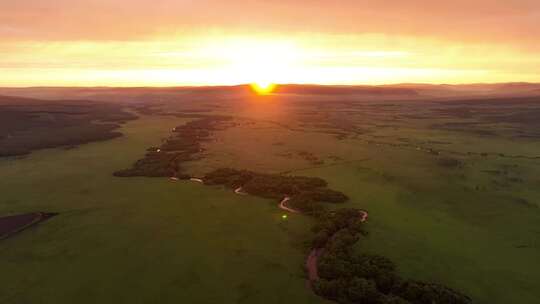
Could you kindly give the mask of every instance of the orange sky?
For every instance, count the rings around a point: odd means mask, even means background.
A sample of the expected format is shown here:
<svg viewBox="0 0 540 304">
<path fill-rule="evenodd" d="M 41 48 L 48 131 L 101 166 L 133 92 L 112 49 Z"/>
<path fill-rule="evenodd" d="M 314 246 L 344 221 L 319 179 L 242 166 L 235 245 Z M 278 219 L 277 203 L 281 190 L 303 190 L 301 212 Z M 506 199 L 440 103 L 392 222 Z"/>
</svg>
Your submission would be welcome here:
<svg viewBox="0 0 540 304">
<path fill-rule="evenodd" d="M 276 1 L 150 0 L 38 0 L 8 1 L 0 0 L 0 86 L 75 85 L 79 86 L 200 85 L 229 84 L 256 82 L 343 84 L 373 84 L 407 82 L 456 83 L 521 81 L 540 82 L 540 1 L 524 0 L 514 1 L 478 0 L 431 1 L 417 0 L 406 1 L 316 0 Z"/>
</svg>

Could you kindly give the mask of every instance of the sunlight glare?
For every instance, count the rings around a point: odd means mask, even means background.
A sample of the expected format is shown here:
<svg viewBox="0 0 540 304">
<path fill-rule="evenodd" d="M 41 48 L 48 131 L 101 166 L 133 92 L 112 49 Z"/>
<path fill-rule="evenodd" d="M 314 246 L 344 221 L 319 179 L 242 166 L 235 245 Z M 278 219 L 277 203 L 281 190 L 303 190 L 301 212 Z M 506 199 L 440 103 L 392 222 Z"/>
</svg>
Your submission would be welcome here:
<svg viewBox="0 0 540 304">
<path fill-rule="evenodd" d="M 270 94 L 275 90 L 276 86 L 276 84 L 268 82 L 255 82 L 257 83 L 253 83 L 250 85 L 253 91 L 260 95 L 266 95 Z"/>
<path fill-rule="evenodd" d="M 221 55 L 227 58 L 228 66 L 226 69 L 233 73 L 236 79 L 240 79 L 244 83 L 251 83 L 254 90 L 260 94 L 269 94 L 275 87 L 274 83 L 282 83 L 285 76 L 293 74 L 300 57 L 300 52 L 294 44 L 286 42 L 274 41 L 263 41 L 255 40 L 234 41 L 227 44 Z"/>
</svg>

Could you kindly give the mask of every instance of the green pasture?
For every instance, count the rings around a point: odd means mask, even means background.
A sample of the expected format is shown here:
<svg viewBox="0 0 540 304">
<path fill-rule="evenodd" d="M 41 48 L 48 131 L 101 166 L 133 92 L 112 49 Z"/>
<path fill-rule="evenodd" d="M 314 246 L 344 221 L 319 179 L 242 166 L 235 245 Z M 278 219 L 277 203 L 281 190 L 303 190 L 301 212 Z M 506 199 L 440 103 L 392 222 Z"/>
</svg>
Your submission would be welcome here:
<svg viewBox="0 0 540 304">
<path fill-rule="evenodd" d="M 162 178 L 115 178 L 110 174 L 115 170 L 124 168 L 143 155 L 147 147 L 158 143 L 172 127 L 182 123 L 180 118 L 142 118 L 127 124 L 122 130 L 126 136 L 111 141 L 88 144 L 72 150 L 55 149 L 36 152 L 23 159 L 5 159 L 0 161 L 0 213 L 5 215 L 36 211 L 60 212 L 59 216 L 0 243 L 0 303 L 302 303 L 323 303 L 306 286 L 302 267 L 305 254 L 304 243 L 311 223 L 308 218 L 291 215 L 284 221 L 276 202 L 249 197 L 241 197 L 221 188 L 213 188 L 190 182 L 172 182 Z"/>
<path fill-rule="evenodd" d="M 219 187 L 207 187 L 193 182 L 172 182 L 163 178 L 115 178 L 110 173 L 127 167 L 144 154 L 147 147 L 158 144 L 172 128 L 188 120 L 157 115 L 130 122 L 123 127 L 124 137 L 104 142 L 88 144 L 69 150 L 58 149 L 35 152 L 24 159 L 0 159 L 0 213 L 5 215 L 36 211 L 59 212 L 59 216 L 0 243 L 0 303 L 321 303 L 306 286 L 302 267 L 306 253 L 304 243 L 309 237 L 312 220 L 302 215 L 291 215 L 284 221 L 276 202 L 247 196 L 239 196 Z M 442 283 L 467 294 L 480 304 L 534 304 L 540 302 L 540 291 L 536 286 L 540 278 L 540 177 L 540 160 L 465 154 L 486 152 L 513 155 L 540 156 L 540 144 L 501 137 L 489 137 L 430 129 L 427 122 L 413 122 L 402 128 L 376 128 L 368 133 L 339 140 L 334 135 L 309 129 L 288 128 L 270 121 L 283 114 L 278 110 L 256 112 L 240 108 L 238 115 L 255 120 L 255 124 L 240 120 L 239 125 L 216 133 L 211 141 L 205 143 L 204 159 L 186 164 L 188 172 L 198 176 L 215 168 L 226 167 L 272 173 L 288 171 L 292 174 L 318 176 L 327 180 L 332 188 L 346 193 L 352 200 L 342 206 L 369 210 L 368 236 L 359 242 L 358 251 L 376 253 L 391 258 L 405 277 Z M 298 156 L 298 151 L 310 151 L 325 163 L 316 166 Z M 459 167 L 445 167 L 438 161 L 444 157 L 458 159 Z M 370 143 L 374 139 L 386 143 L 410 142 L 410 148 Z M 447 151 L 437 155 L 415 149 L 414 145 Z M 284 122 L 294 122 L 294 117 L 281 117 Z"/>
</svg>

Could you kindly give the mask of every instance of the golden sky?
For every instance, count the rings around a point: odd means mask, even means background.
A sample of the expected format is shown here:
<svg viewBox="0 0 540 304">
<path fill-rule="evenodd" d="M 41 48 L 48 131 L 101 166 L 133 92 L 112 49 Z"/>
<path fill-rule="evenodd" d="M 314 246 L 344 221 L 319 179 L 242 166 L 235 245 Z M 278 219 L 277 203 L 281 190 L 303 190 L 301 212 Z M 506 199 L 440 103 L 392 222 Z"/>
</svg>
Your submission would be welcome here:
<svg viewBox="0 0 540 304">
<path fill-rule="evenodd" d="M 227 1 L 205 0 L 22 0 L 16 1 L 0 0 L 0 86 L 141 86 L 222 85 L 257 82 L 338 84 L 379 84 L 412 82 L 435 83 L 507 82 L 514 81 L 540 82 L 540 0 L 501 1 L 497 0 L 410 1 L 316 0 L 279 1 L 275 0 Z"/>
</svg>

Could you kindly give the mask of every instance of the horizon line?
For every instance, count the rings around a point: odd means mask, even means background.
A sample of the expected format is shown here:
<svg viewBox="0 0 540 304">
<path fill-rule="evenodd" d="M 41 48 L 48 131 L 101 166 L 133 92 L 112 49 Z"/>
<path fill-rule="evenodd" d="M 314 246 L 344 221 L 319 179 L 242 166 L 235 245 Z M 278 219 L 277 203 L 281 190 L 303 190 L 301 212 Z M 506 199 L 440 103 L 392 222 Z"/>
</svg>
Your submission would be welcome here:
<svg viewBox="0 0 540 304">
<path fill-rule="evenodd" d="M 413 85 L 444 86 L 456 86 L 479 85 L 490 85 L 513 84 L 540 85 L 540 82 L 514 81 L 507 82 L 496 82 L 446 83 L 409 82 L 381 84 L 331 84 L 309 83 L 273 83 L 278 86 L 314 86 L 337 87 L 375 87 L 394 86 Z M 97 89 L 104 89 L 108 88 L 113 89 L 125 89 L 148 88 L 164 89 L 169 88 L 229 88 L 249 86 L 253 83 L 239 83 L 241 84 L 205 85 L 179 85 L 175 86 L 171 85 L 138 86 L 134 85 L 132 86 L 126 85 L 128 86 L 49 86 L 45 85 L 27 86 L 0 86 L 0 89 L 38 89 L 61 88 L 74 88 Z"/>
</svg>

